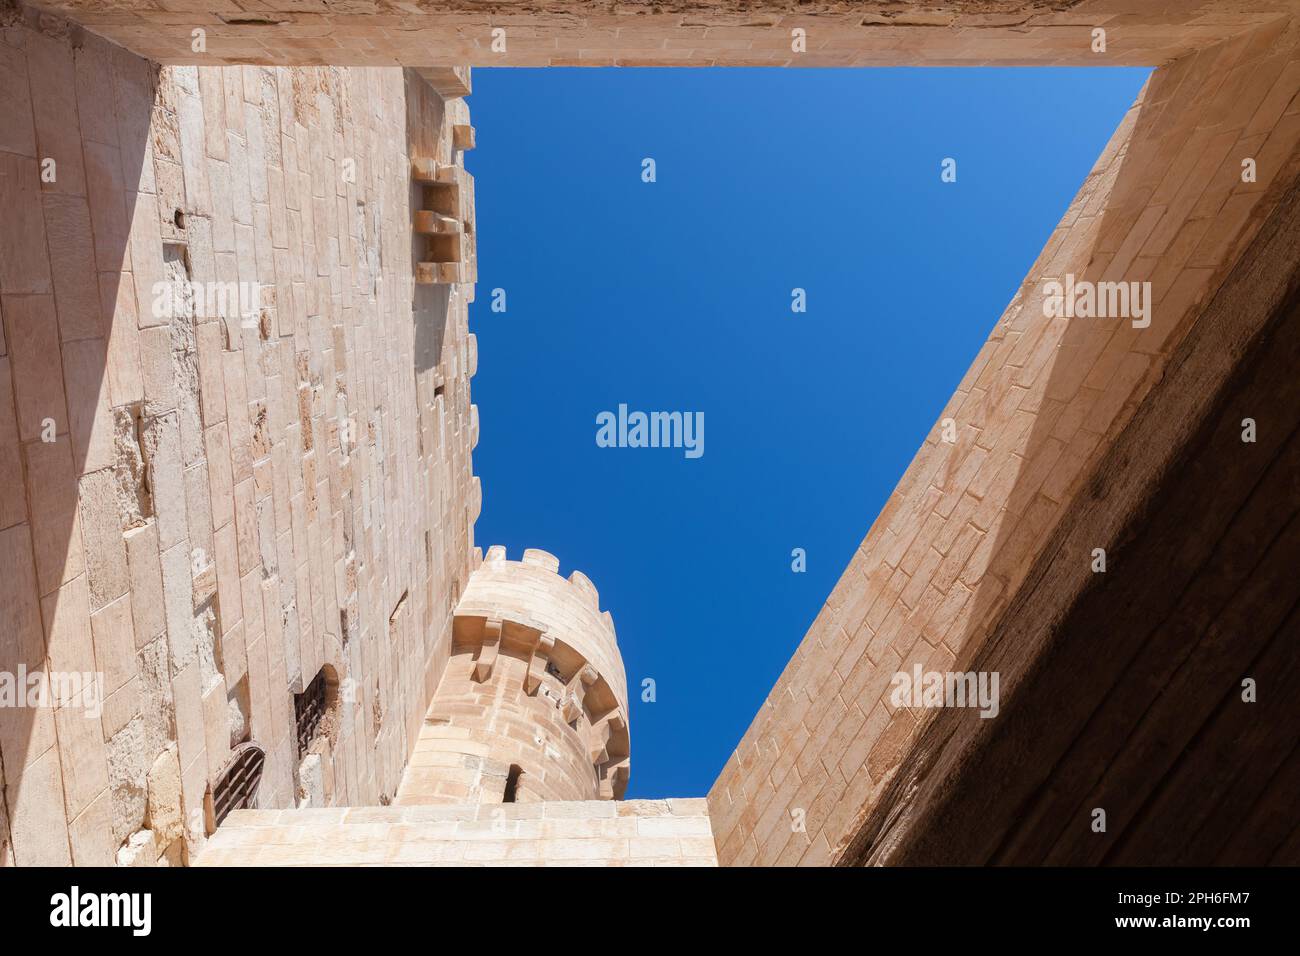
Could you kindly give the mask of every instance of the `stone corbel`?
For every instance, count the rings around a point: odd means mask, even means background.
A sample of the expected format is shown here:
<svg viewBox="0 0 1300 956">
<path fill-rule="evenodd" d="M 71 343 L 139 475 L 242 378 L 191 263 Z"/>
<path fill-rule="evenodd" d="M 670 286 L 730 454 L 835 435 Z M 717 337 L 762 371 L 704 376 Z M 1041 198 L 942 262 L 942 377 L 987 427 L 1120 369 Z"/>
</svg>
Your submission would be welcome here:
<svg viewBox="0 0 1300 956">
<path fill-rule="evenodd" d="M 598 676 L 595 670 L 588 664 L 584 664 L 571 679 L 566 689 L 566 695 L 562 713 L 562 717 L 566 723 L 570 723 L 583 713 L 586 689 L 596 682 Z"/>
<path fill-rule="evenodd" d="M 484 682 L 490 679 L 500 646 L 502 627 L 502 621 L 497 619 L 489 619 L 484 622 L 483 631 L 483 640 L 479 647 L 474 666 L 473 679 L 478 682 Z"/>
<path fill-rule="evenodd" d="M 620 799 L 627 786 L 627 781 L 630 775 L 630 759 L 626 757 L 620 759 L 617 763 L 604 768 L 604 774 L 600 782 L 600 799 Z"/>
<path fill-rule="evenodd" d="M 533 696 L 540 686 L 549 656 L 554 647 L 554 640 L 542 632 L 532 650 L 525 678 L 524 687 L 526 696 Z"/>
<path fill-rule="evenodd" d="M 475 130 L 473 126 L 468 124 L 453 124 L 452 129 L 452 140 L 454 149 L 464 151 L 475 149 Z"/>
<path fill-rule="evenodd" d="M 609 761 L 608 747 L 609 739 L 619 733 L 626 730 L 626 722 L 621 712 L 616 709 L 608 714 L 592 727 L 590 755 L 593 764 L 601 765 Z"/>
</svg>

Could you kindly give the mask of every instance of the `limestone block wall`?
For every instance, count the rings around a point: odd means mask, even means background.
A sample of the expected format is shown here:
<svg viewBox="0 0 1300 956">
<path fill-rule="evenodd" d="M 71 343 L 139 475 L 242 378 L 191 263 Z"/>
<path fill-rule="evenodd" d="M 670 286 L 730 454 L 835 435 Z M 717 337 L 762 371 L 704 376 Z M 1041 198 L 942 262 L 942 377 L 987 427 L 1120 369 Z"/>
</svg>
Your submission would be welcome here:
<svg viewBox="0 0 1300 956">
<path fill-rule="evenodd" d="M 197 861 L 200 866 L 384 865 L 389 866 L 718 866 L 704 799 L 653 800 L 526 803 L 483 805 L 344 808 L 236 811 L 208 843 Z"/>
<path fill-rule="evenodd" d="M 232 742 L 250 738 L 267 749 L 259 805 L 373 804 L 393 795 L 451 644 L 452 597 L 469 576 L 479 492 L 471 473 L 473 340 L 466 330 L 466 287 L 413 287 L 410 162 L 417 155 L 455 163 L 450 126 L 469 122 L 463 100 L 445 104 L 415 73 L 394 69 L 160 68 L 77 27 L 7 7 L 0 38 L 0 386 L 0 672 L 102 674 L 102 713 L 72 706 L 0 708 L 0 863 L 106 865 L 134 834 L 136 859 L 182 862 L 203 843 L 205 793 L 229 760 Z M 303 765 L 296 740 L 294 696 L 323 671 L 331 682 L 329 711 Z M 238 307 L 214 308 L 193 290 L 234 288 Z"/>
<path fill-rule="evenodd" d="M 708 795 L 722 864 L 834 863 L 934 711 L 891 704 L 888 686 L 896 671 L 964 671 L 1071 503 L 1084 496 L 1097 461 L 1164 370 L 1169 356 L 1282 195 L 1300 176 L 1300 29 L 1290 21 L 1273 23 L 1179 59 L 1156 72 L 1122 123 L 903 477 Z M 1043 305 L 1045 283 L 1068 276 L 1087 281 L 1151 282 L 1151 324 L 1138 328 L 1128 319 L 1047 317 Z M 1001 673 L 1002 698 L 1015 692 L 1017 673 Z M 956 427 L 956 441 L 943 440 L 945 419 Z M 1243 181 L 1245 160 L 1253 160 L 1257 177 Z M 801 810 L 804 829 L 791 825 Z"/>
<path fill-rule="evenodd" d="M 345 10 L 321 0 L 49 0 L 44 5 L 141 54 L 164 63 L 245 63 L 378 65 L 657 66 L 679 65 L 814 66 L 1041 64 L 1160 64 L 1295 12 L 1294 0 L 1182 0 L 1168 4 L 1135 0 L 865 0 L 711 0 L 624 0 L 616 5 L 585 0 L 534 0 L 491 7 L 475 0 L 444 0 L 436 4 L 393 4 Z M 1093 28 L 1108 31 L 1104 57 L 1093 51 Z M 204 30 L 204 49 L 194 50 L 194 30 Z M 802 49 L 796 52 L 792 30 L 803 29 Z"/>
<path fill-rule="evenodd" d="M 397 795 L 401 805 L 587 800 L 622 797 L 631 771 L 625 676 L 610 615 L 600 610 L 598 593 L 588 578 L 575 570 L 567 579 L 558 576 L 558 558 L 530 548 L 519 562 L 506 560 L 504 548 L 495 545 L 472 575 L 455 611 L 453 656 L 444 672 Z"/>
</svg>

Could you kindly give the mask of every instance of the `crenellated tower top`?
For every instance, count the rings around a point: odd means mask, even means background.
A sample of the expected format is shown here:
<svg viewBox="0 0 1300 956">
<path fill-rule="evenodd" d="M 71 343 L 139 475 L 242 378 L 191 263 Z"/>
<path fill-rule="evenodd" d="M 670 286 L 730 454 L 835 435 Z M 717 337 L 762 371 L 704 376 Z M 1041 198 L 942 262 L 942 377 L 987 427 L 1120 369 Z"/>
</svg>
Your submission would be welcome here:
<svg viewBox="0 0 1300 956">
<path fill-rule="evenodd" d="M 559 560 L 548 552 L 528 548 L 520 561 L 508 560 L 503 546 L 493 546 L 470 578 L 454 612 L 452 655 L 421 732 L 420 743 L 397 798 L 400 804 L 504 801 L 622 799 L 630 774 L 630 740 L 626 678 L 611 615 L 601 610 L 598 591 L 587 575 L 574 570 L 567 579 L 559 575 Z"/>
</svg>

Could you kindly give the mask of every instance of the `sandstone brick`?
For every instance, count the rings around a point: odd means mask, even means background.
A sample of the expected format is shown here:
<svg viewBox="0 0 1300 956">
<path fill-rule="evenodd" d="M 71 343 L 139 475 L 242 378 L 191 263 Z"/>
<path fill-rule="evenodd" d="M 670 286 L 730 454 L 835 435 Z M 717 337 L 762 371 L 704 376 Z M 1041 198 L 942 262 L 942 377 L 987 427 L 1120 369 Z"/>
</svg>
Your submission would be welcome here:
<svg viewBox="0 0 1300 956">
<path fill-rule="evenodd" d="M 107 337 L 106 376 L 110 400 L 113 407 L 120 407 L 141 402 L 144 396 L 140 341 L 137 322 L 133 283 L 130 274 L 106 272 L 100 274 L 101 324 Z"/>
<path fill-rule="evenodd" d="M 251 426 L 247 412 L 248 407 L 243 358 L 239 351 L 223 353 L 223 372 L 226 395 L 232 476 L 236 484 L 252 476 L 252 439 Z"/>
<path fill-rule="evenodd" d="M 217 569 L 218 591 L 223 629 L 228 629 L 242 619 L 242 600 L 240 590 L 240 581 L 237 536 L 234 524 L 229 523 L 214 532 L 215 558 Z"/>
<path fill-rule="evenodd" d="M 36 143 L 30 92 L 28 83 L 26 57 L 23 52 L 7 43 L 0 42 L 0 87 L 6 91 L 5 97 L 0 100 L 0 151 L 11 153 L 30 158 L 35 156 Z"/>
<path fill-rule="evenodd" d="M 146 776 L 150 746 L 148 725 L 143 715 L 136 715 L 126 722 L 107 742 L 106 751 L 112 819 L 109 831 L 114 847 L 143 825 L 146 811 Z"/>
<path fill-rule="evenodd" d="M 50 262 L 60 338 L 65 343 L 102 335 L 99 315 L 100 305 L 95 252 L 88 204 L 83 196 L 48 193 L 42 196 L 46 236 L 51 252 Z"/>
<path fill-rule="evenodd" d="M 81 493 L 81 518 L 82 538 L 86 546 L 86 572 L 90 587 L 91 609 L 98 610 L 129 591 L 130 576 L 126 566 L 126 545 L 122 537 L 122 514 L 118 501 L 118 489 L 117 480 L 112 471 L 99 471 L 83 477 L 79 486 Z"/>
<path fill-rule="evenodd" d="M 41 438 L 43 431 L 64 434 L 68 431 L 68 417 L 65 403 L 57 324 L 51 295 L 33 296 L 5 296 L 0 306 L 3 310 L 14 385 L 15 400 L 20 438 L 25 442 Z"/>
<path fill-rule="evenodd" d="M 246 648 L 245 623 L 242 619 L 231 626 L 226 627 L 219 640 L 219 664 L 224 670 L 227 686 L 236 685 L 246 677 L 248 668 Z"/>
<path fill-rule="evenodd" d="M 58 749 L 51 747 L 23 768 L 22 786 L 10 790 L 10 825 L 15 862 L 21 866 L 69 866 L 72 862 L 64 804 L 63 784 Z"/>
<path fill-rule="evenodd" d="M 154 867 L 157 863 L 159 852 L 156 836 L 152 830 L 141 830 L 131 835 L 126 844 L 119 849 L 115 855 L 115 865 L 121 867 Z"/>
<path fill-rule="evenodd" d="M 99 715 L 81 706 L 64 705 L 54 712 L 59 736 L 59 751 L 67 815 L 74 820 L 109 787 L 108 770 Z M 84 673 L 93 674 L 93 670 Z"/>
<path fill-rule="evenodd" d="M 75 72 L 71 48 L 57 39 L 37 34 L 29 34 L 24 45 L 27 61 L 32 107 L 36 122 L 37 147 L 41 157 L 51 157 L 57 160 L 57 176 L 54 182 L 46 184 L 46 191 L 85 196 L 85 186 L 81 150 L 81 135 L 77 115 Z"/>
<path fill-rule="evenodd" d="M 205 110 L 199 96 L 186 93 L 179 96 L 178 113 L 180 128 L 181 152 L 184 171 L 186 210 L 191 214 L 206 215 L 211 207 L 207 175 L 207 153 L 205 130 Z"/>
<path fill-rule="evenodd" d="M 219 679 L 211 684 L 203 694 L 202 705 L 208 781 L 216 781 L 229 758 L 230 748 L 230 722 L 226 682 Z"/>
<path fill-rule="evenodd" d="M 113 694 L 135 676 L 135 654 L 136 646 L 130 594 L 124 595 L 91 615 L 91 627 L 97 666 L 104 679 L 104 695 Z"/>
<path fill-rule="evenodd" d="M 167 318 L 155 304 L 164 276 L 161 239 L 158 223 L 158 198 L 149 192 L 131 192 L 132 183 L 127 182 L 127 206 L 130 224 L 129 243 L 133 283 L 135 289 L 137 322 L 141 330 L 166 324 Z M 146 384 L 150 381 L 146 371 Z M 124 156 L 124 166 L 128 162 Z M 142 335 L 142 346 L 145 341 Z"/>
<path fill-rule="evenodd" d="M 53 443 L 31 442 L 24 446 L 26 462 L 27 488 L 33 548 L 41 595 L 47 594 L 84 572 L 84 560 L 77 500 L 77 486 L 74 474 L 70 442 L 65 438 Z"/>
<path fill-rule="evenodd" d="M 84 154 L 88 145 L 106 145 L 116 148 L 118 144 L 113 85 L 111 79 L 113 46 L 108 42 L 92 34 L 83 37 L 80 47 L 74 51 L 75 84 L 78 116 Z"/>
<path fill-rule="evenodd" d="M 46 652 L 30 535 L 27 525 L 19 524 L 0 532 L 0 604 L 6 611 L 0 618 L 0 649 L 6 667 L 15 670 L 21 665 L 34 672 L 44 667 Z M 23 763 L 38 756 L 54 743 L 53 715 L 47 710 L 0 708 L 0 750 L 5 758 L 10 779 L 16 781 Z"/>
<path fill-rule="evenodd" d="M 148 823 L 157 843 L 166 846 L 183 836 L 183 809 L 180 762 L 177 747 L 174 743 L 168 745 L 156 758 L 147 775 L 148 801 Z"/>
<path fill-rule="evenodd" d="M 210 482 L 206 460 L 202 460 L 184 470 L 187 528 L 192 558 L 192 565 L 196 578 L 202 573 L 205 566 L 212 564 L 215 548 L 211 515 Z M 196 604 L 201 602 L 196 593 Z"/>
<path fill-rule="evenodd" d="M 24 487 L 21 447 L 18 439 L 17 422 L 13 399 L 11 361 L 6 357 L 0 359 L 0 488 L 9 489 L 8 493 L 0 494 L 0 530 L 9 528 L 25 520 L 27 516 L 26 497 L 21 492 Z"/>
<path fill-rule="evenodd" d="M 111 825 L 111 798 L 108 790 L 104 790 L 69 826 L 69 837 L 73 866 L 110 866 L 114 864 L 116 846 Z"/>
<path fill-rule="evenodd" d="M 133 629 L 137 650 L 165 632 L 166 622 L 156 523 L 152 522 L 128 531 L 124 535 L 127 552 L 132 602 Z"/>
<path fill-rule="evenodd" d="M 153 495 L 160 550 L 167 550 L 187 537 L 183 475 L 183 470 L 179 418 L 175 412 L 145 421 L 142 439 L 148 465 L 149 486 L 155 489 L 175 489 L 176 493 Z"/>
<path fill-rule="evenodd" d="M 129 659 L 131 673 L 127 681 L 114 692 L 106 694 L 103 704 L 103 712 L 100 719 L 104 740 L 110 740 L 132 721 L 143 713 L 142 682 L 136 670 L 138 660 L 133 650 Z"/>
<path fill-rule="evenodd" d="M 196 666 L 198 652 L 195 643 L 193 588 L 191 573 L 192 557 L 188 541 L 181 541 L 162 551 L 159 557 L 163 603 L 166 622 L 167 644 L 173 673 Z"/>
<path fill-rule="evenodd" d="M 199 765 L 205 781 L 207 773 L 202 698 L 198 664 L 193 663 L 178 671 L 172 681 L 176 707 L 176 737 L 178 748 L 178 756 L 183 776 L 192 765 Z"/>
</svg>

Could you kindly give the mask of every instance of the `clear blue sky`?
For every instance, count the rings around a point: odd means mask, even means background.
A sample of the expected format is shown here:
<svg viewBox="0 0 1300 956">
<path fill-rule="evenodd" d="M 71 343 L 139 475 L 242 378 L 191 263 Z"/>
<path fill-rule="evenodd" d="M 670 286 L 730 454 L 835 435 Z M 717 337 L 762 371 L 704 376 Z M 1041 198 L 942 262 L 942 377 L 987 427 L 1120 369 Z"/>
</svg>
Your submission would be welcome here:
<svg viewBox="0 0 1300 956">
<path fill-rule="evenodd" d="M 466 159 L 477 185 L 478 287 L 469 317 L 481 358 L 471 391 L 482 420 L 474 467 L 485 489 L 476 542 L 505 545 L 512 560 L 526 547 L 544 548 L 592 578 L 615 622 L 631 695 L 632 771 L 629 798 L 705 794 L 1149 72 L 1141 69 L 818 69 L 477 69 L 470 103 L 478 146 Z M 632 410 L 704 411 L 704 455 L 692 461 L 675 449 L 596 447 L 596 415 L 622 403 Z M 941 161 L 957 159 L 957 182 L 940 182 Z M 791 313 L 793 288 L 807 289 L 807 312 Z M 647 676 L 656 682 L 656 702 L 642 703 L 640 687 Z M 791 550 L 807 552 L 807 572 L 791 572 Z M 505 289 L 507 312 L 491 312 L 492 289 Z M 655 159 L 657 182 L 641 181 L 645 157 Z"/>
</svg>

